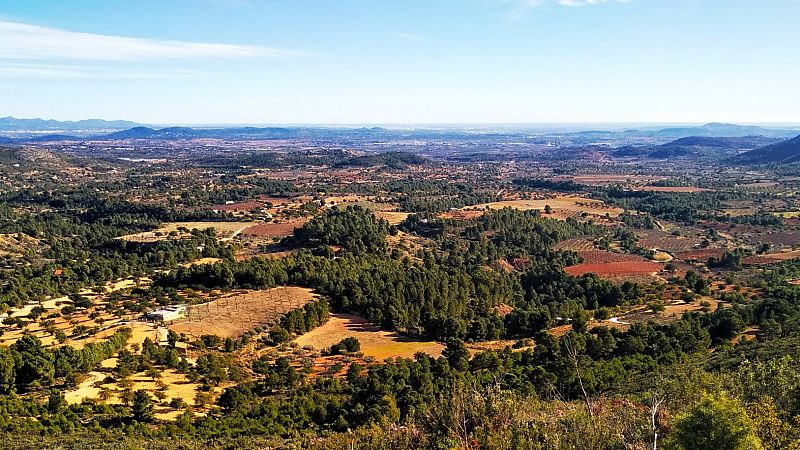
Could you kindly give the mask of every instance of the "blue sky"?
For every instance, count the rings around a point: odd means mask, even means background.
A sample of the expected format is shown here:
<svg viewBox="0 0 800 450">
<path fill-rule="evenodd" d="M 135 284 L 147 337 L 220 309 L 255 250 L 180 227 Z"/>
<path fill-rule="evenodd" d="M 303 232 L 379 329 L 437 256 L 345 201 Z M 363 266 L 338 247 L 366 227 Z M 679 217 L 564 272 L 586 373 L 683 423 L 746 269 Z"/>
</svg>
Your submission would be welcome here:
<svg viewBox="0 0 800 450">
<path fill-rule="evenodd" d="M 0 114 L 20 117 L 129 119 L 149 123 L 416 123 L 675 122 L 800 122 L 800 0 L 153 0 L 0 0 Z"/>
</svg>

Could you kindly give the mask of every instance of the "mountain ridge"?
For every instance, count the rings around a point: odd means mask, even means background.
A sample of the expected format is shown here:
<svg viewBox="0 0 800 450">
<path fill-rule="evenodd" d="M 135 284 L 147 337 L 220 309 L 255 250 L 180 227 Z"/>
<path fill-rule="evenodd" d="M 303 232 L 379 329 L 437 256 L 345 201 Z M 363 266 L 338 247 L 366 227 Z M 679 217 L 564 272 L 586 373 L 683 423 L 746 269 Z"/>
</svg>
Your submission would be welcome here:
<svg viewBox="0 0 800 450">
<path fill-rule="evenodd" d="M 780 163 L 792 163 L 800 161 L 800 134 L 794 138 L 755 149 L 744 153 L 732 158 L 732 162 L 745 165 L 754 165 Z"/>
</svg>

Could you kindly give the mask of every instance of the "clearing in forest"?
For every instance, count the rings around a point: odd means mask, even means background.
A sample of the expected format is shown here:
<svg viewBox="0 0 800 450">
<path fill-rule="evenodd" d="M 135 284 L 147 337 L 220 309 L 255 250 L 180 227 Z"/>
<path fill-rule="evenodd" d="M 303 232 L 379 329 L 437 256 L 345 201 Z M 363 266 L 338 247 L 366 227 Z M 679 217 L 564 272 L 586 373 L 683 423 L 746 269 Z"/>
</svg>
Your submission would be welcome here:
<svg viewBox="0 0 800 450">
<path fill-rule="evenodd" d="M 188 234 L 179 232 L 179 228 L 184 228 L 190 230 L 196 229 L 203 230 L 210 228 L 215 229 L 220 240 L 229 240 L 236 236 L 244 230 L 257 224 L 258 222 L 181 222 L 165 223 L 159 228 L 155 230 L 122 236 L 119 239 L 135 242 L 154 242 L 168 239 L 170 233 L 174 232 L 178 233 L 178 237 L 188 236 Z"/>
<path fill-rule="evenodd" d="M 410 213 L 406 212 L 379 211 L 378 211 L 375 211 L 374 214 L 379 218 L 384 219 L 391 225 L 396 225 L 402 222 L 408 217 Z"/>
<path fill-rule="evenodd" d="M 619 216 L 623 211 L 621 208 L 610 206 L 601 201 L 582 197 L 554 197 L 556 198 L 544 199 L 510 200 L 483 204 L 475 206 L 466 207 L 462 209 L 501 209 L 507 207 L 522 210 L 532 210 L 537 209 L 544 212 L 546 206 L 550 206 L 554 210 L 552 214 L 543 214 L 543 217 L 550 217 L 563 220 L 569 217 L 583 213 L 594 215 L 604 216 L 607 214 L 613 217 Z"/>
<path fill-rule="evenodd" d="M 302 219 L 285 222 L 275 223 L 262 223 L 254 225 L 242 231 L 243 236 L 262 237 L 267 237 L 271 238 L 276 237 L 282 237 L 291 236 L 295 228 L 302 227 L 307 221 L 307 219 Z"/>
<path fill-rule="evenodd" d="M 434 357 L 440 356 L 444 347 L 441 343 L 430 341 L 417 341 L 402 336 L 397 333 L 380 329 L 359 316 L 348 314 L 332 314 L 329 320 L 324 324 L 298 337 L 294 342 L 301 347 L 309 346 L 319 350 L 328 348 L 348 337 L 356 337 L 361 345 L 361 352 L 366 356 L 370 356 L 379 361 L 389 358 L 411 358 L 418 352 L 426 353 Z"/>
</svg>

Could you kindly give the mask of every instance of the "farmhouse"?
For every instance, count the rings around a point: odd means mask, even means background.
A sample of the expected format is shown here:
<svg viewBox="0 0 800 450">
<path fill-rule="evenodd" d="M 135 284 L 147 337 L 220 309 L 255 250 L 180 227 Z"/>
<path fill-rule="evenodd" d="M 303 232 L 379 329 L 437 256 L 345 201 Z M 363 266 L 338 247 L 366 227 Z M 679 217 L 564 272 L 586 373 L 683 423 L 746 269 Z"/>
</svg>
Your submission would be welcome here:
<svg viewBox="0 0 800 450">
<path fill-rule="evenodd" d="M 186 305 L 171 305 L 146 313 L 146 319 L 159 322 L 170 322 L 185 317 L 187 309 Z"/>
</svg>

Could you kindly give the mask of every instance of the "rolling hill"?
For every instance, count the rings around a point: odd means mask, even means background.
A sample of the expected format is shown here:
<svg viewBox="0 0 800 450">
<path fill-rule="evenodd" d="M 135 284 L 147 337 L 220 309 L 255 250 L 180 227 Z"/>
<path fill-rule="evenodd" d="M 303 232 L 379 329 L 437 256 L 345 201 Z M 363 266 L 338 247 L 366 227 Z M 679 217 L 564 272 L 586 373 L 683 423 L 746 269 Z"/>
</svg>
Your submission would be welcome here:
<svg viewBox="0 0 800 450">
<path fill-rule="evenodd" d="M 736 137 L 757 136 L 780 137 L 788 137 L 797 134 L 797 130 L 792 130 L 762 127 L 758 126 L 742 125 L 719 123 L 714 122 L 697 127 L 673 127 L 660 129 L 654 134 L 666 137 L 672 136 L 677 137 Z"/>
<path fill-rule="evenodd" d="M 621 157 L 643 157 L 655 159 L 666 159 L 684 157 L 700 157 L 722 159 L 736 154 L 744 150 L 751 150 L 775 143 L 778 139 L 759 136 L 731 137 L 690 136 L 677 139 L 661 145 L 631 146 L 620 147 L 613 152 L 614 156 Z"/>
<path fill-rule="evenodd" d="M 98 119 L 90 119 L 75 121 L 67 121 L 47 120 L 38 118 L 28 119 L 17 118 L 9 116 L 0 118 L 0 131 L 94 131 L 124 129 L 135 127 L 140 124 L 134 122 L 121 120 L 110 121 Z"/>
<path fill-rule="evenodd" d="M 755 149 L 732 158 L 731 162 L 739 164 L 750 165 L 770 164 L 779 163 L 791 163 L 800 161 L 800 136 L 781 142 Z"/>
</svg>

